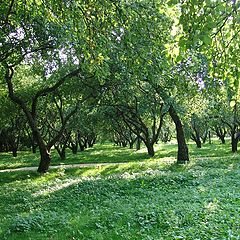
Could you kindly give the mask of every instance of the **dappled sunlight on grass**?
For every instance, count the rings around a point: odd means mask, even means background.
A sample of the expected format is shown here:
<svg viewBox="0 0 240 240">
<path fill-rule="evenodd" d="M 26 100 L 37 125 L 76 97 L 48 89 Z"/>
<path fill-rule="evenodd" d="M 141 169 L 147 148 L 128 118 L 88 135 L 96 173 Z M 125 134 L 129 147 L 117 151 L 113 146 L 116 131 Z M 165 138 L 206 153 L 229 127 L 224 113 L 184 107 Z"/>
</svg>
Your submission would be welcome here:
<svg viewBox="0 0 240 240">
<path fill-rule="evenodd" d="M 215 199 L 212 203 L 212 201 L 208 203 L 205 204 L 204 208 L 209 212 L 215 212 L 213 211 L 217 210 L 218 206 L 218 201 Z"/>
<path fill-rule="evenodd" d="M 46 188 L 42 189 L 41 189 L 37 191 L 32 194 L 33 197 L 37 197 L 39 196 L 51 194 L 55 192 L 71 186 L 71 185 L 76 184 L 82 181 L 80 180 L 82 179 L 68 179 L 70 180 L 62 183 L 59 179 L 59 181 L 55 181 L 54 184 L 52 184 Z"/>
<path fill-rule="evenodd" d="M 132 149 L 124 148 L 107 143 L 108 144 L 97 144 L 92 148 L 86 149 L 85 151 L 74 154 L 68 149 L 66 154 L 68 159 L 62 161 L 58 156 L 55 150 L 52 151 L 52 160 L 51 165 L 63 165 L 67 164 L 90 163 L 107 163 L 140 162 L 155 164 L 171 164 L 176 162 L 177 152 L 177 145 L 175 139 L 171 142 L 166 144 L 162 143 L 155 145 L 155 152 L 156 152 L 154 157 L 150 157 L 147 155 L 147 151 L 145 147 L 143 147 L 138 151 Z M 219 140 L 213 140 L 213 144 L 204 144 L 201 149 L 196 148 L 196 145 L 191 141 L 188 143 L 190 156 L 190 162 L 201 161 L 205 161 L 209 159 L 213 159 L 214 157 L 223 159 L 227 157 L 229 159 L 238 157 L 238 154 L 232 154 L 229 139 L 225 145 L 219 144 Z M 29 152 L 19 152 L 18 157 L 13 158 L 10 153 L 0 153 L 0 169 L 24 167 L 27 166 L 38 166 L 39 158 L 39 154 L 33 154 Z"/>
<path fill-rule="evenodd" d="M 190 163 L 178 165 L 174 156 L 168 156 L 162 157 L 158 152 L 154 158 L 146 157 L 144 161 L 132 161 L 121 164 L 73 169 L 54 169 L 43 175 L 32 172 L 0 173 L 0 213 L 3 217 L 0 221 L 1 226 L 0 233 L 0 238 L 9 240 L 18 239 L 48 239 L 64 240 L 69 239 L 148 239 L 193 239 L 208 239 L 213 236 L 217 239 L 229 239 L 225 233 L 231 230 L 231 234 L 235 237 L 239 235 L 238 223 L 239 189 L 239 157 L 233 154 L 231 158 L 224 156 L 220 158 L 204 156 L 192 157 Z M 121 158 L 126 157 L 128 152 L 136 156 L 140 153 L 126 149 L 116 153 Z M 159 146 L 159 152 L 164 151 L 166 155 L 175 149 L 173 143 L 172 146 Z M 91 159 L 87 152 L 83 153 L 87 160 Z M 105 155 L 111 155 L 110 149 Z M 93 148 L 89 152 L 94 153 Z"/>
</svg>

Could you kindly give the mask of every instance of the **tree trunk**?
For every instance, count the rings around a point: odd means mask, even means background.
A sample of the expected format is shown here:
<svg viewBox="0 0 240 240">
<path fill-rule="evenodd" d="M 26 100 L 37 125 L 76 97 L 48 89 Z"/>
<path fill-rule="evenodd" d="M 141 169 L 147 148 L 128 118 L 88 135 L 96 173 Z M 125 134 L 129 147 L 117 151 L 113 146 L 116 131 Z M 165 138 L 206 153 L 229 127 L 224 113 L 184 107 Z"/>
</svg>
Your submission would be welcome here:
<svg viewBox="0 0 240 240">
<path fill-rule="evenodd" d="M 77 150 L 78 150 L 77 144 L 73 146 L 72 147 L 72 152 L 73 154 L 77 154 Z"/>
<path fill-rule="evenodd" d="M 211 132 L 210 131 L 208 132 L 209 144 L 212 144 L 211 137 Z"/>
<path fill-rule="evenodd" d="M 202 140 L 203 144 L 205 144 L 208 136 L 208 131 L 206 131 L 203 133 Z"/>
<path fill-rule="evenodd" d="M 66 158 L 66 152 L 64 147 L 60 153 L 60 156 L 61 160 L 65 160 Z"/>
<path fill-rule="evenodd" d="M 137 151 L 140 150 L 141 146 L 141 141 L 139 137 L 137 137 L 136 148 Z"/>
<path fill-rule="evenodd" d="M 32 153 L 34 153 L 35 154 L 37 149 L 37 145 L 34 143 L 32 143 Z"/>
<path fill-rule="evenodd" d="M 196 137 L 195 143 L 196 141 L 197 148 L 201 148 L 202 144 L 201 146 L 201 141 L 199 137 Z"/>
<path fill-rule="evenodd" d="M 40 173 L 46 173 L 49 167 L 51 161 L 51 157 L 50 148 L 48 149 L 41 136 L 36 126 L 34 126 L 33 131 L 33 133 L 36 138 L 37 144 L 39 148 L 40 154 L 40 161 L 39 166 L 37 171 Z"/>
<path fill-rule="evenodd" d="M 215 130 L 216 134 L 221 141 L 222 144 L 225 144 L 225 137 L 226 133 L 225 129 L 223 129 L 220 127 L 215 127 Z"/>
<path fill-rule="evenodd" d="M 31 135 L 30 138 L 32 146 L 32 153 L 36 153 L 37 147 L 37 142 L 36 144 L 37 140 L 36 142 L 36 137 L 33 133 L 31 138 Z"/>
<path fill-rule="evenodd" d="M 189 161 L 189 157 L 188 148 L 185 140 L 185 136 L 182 124 L 180 119 L 172 105 L 171 105 L 169 109 L 169 113 L 171 117 L 175 124 L 176 128 L 176 134 L 177 136 L 178 148 L 177 163 L 184 163 Z"/>
<path fill-rule="evenodd" d="M 155 154 L 154 150 L 153 143 L 150 143 L 146 144 L 146 145 L 148 153 L 149 156 L 153 157 Z"/>
<path fill-rule="evenodd" d="M 219 136 L 220 139 L 222 144 L 225 144 L 225 137 L 223 136 Z"/>
<path fill-rule="evenodd" d="M 51 156 L 50 151 L 48 151 L 46 147 L 41 146 L 41 147 L 39 146 L 41 158 L 40 161 L 39 166 L 37 171 L 40 173 L 46 173 L 47 169 L 48 170 L 51 160 Z"/>
<path fill-rule="evenodd" d="M 79 144 L 80 148 L 80 151 L 84 151 L 84 149 L 85 149 L 83 144 Z"/>
<path fill-rule="evenodd" d="M 232 133 L 231 136 L 231 141 L 232 151 L 233 153 L 237 152 L 238 139 L 236 138 L 234 133 Z"/>
<path fill-rule="evenodd" d="M 17 148 L 13 147 L 12 149 L 12 153 L 13 157 L 17 157 Z"/>
<path fill-rule="evenodd" d="M 61 149 L 61 146 L 55 146 L 56 151 L 57 149 L 58 154 L 61 159 L 61 160 L 65 160 L 66 158 L 66 147 L 62 147 Z"/>
</svg>

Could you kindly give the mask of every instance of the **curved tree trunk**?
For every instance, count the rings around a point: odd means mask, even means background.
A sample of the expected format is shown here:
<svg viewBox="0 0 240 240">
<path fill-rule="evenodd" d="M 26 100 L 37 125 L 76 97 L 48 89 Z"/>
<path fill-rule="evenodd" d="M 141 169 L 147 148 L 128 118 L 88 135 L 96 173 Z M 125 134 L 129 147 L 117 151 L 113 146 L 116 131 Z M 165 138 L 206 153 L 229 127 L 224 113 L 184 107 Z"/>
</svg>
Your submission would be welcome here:
<svg viewBox="0 0 240 240">
<path fill-rule="evenodd" d="M 48 149 L 41 136 L 36 126 L 34 125 L 31 127 L 34 129 L 33 131 L 36 138 L 37 143 L 39 148 L 40 154 L 40 161 L 39 166 L 37 171 L 40 173 L 44 173 L 47 172 L 48 169 L 51 161 L 51 155 L 50 148 Z"/>
<path fill-rule="evenodd" d="M 169 113 L 171 117 L 175 124 L 176 128 L 176 134 L 177 136 L 178 148 L 177 163 L 184 163 L 189 161 L 189 157 L 188 148 L 185 140 L 185 136 L 182 124 L 180 119 L 172 105 L 171 105 L 169 109 Z"/>
<path fill-rule="evenodd" d="M 51 155 L 49 151 L 45 148 L 45 149 L 43 148 L 42 150 L 39 146 L 41 158 L 40 161 L 39 166 L 37 171 L 40 173 L 44 173 L 48 170 L 51 160 Z"/>
</svg>

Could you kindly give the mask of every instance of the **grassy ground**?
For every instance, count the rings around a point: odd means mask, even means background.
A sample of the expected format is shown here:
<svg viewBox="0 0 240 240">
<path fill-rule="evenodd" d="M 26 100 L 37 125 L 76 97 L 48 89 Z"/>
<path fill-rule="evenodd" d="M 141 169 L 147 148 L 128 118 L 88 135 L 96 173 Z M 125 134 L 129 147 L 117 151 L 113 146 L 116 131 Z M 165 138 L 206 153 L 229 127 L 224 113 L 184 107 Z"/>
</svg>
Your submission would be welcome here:
<svg viewBox="0 0 240 240">
<path fill-rule="evenodd" d="M 121 162 L 126 161 L 123 165 L 81 169 L 55 170 L 43 175 L 32 172 L 0 173 L 0 239 L 54 239 L 58 240 L 73 239 L 111 240 L 124 239 L 152 239 L 156 240 L 163 239 L 214 239 L 219 240 L 224 239 L 235 240 L 240 239 L 240 189 L 239 185 L 240 173 L 240 158 L 238 154 L 232 155 L 229 151 L 229 146 L 215 145 L 207 145 L 199 150 L 190 144 L 191 164 L 179 166 L 175 164 L 176 145 L 171 145 L 160 145 L 155 158 L 148 158 L 144 150 L 138 153 L 131 150 L 124 150 L 107 145 L 101 146 L 99 145 L 83 154 L 79 154 L 76 161 L 71 155 L 70 161 L 92 162 L 97 161 Z M 23 163 L 32 163 L 32 155 L 22 155 Z M 2 166 L 7 167 L 8 156 L 2 156 L 1 162 L 5 162 Z M 56 165 L 58 160 L 53 159 Z"/>
<path fill-rule="evenodd" d="M 52 151 L 52 160 L 51 165 L 71 164 L 80 163 L 84 163 L 123 162 L 134 162 L 145 161 L 150 157 L 148 157 L 146 149 L 144 148 L 137 152 L 137 151 L 126 148 L 123 148 L 109 144 L 99 144 L 92 148 L 87 149 L 83 152 L 79 152 L 77 155 L 72 154 L 68 149 L 67 152 L 67 160 L 61 160 L 55 150 Z M 39 153 L 33 154 L 27 151 L 19 151 L 17 157 L 13 158 L 11 153 L 0 153 L 0 169 L 25 167 L 30 166 L 38 166 L 39 162 Z M 197 149 L 194 143 L 189 143 L 189 151 L 192 159 L 196 158 L 221 157 L 232 156 L 230 144 L 229 142 L 223 147 L 216 139 L 212 145 L 207 144 L 203 145 L 202 149 Z M 160 158 L 168 158 L 171 160 L 175 160 L 177 153 L 177 146 L 174 142 L 170 144 L 162 144 L 155 146 L 156 154 L 155 159 Z"/>
</svg>

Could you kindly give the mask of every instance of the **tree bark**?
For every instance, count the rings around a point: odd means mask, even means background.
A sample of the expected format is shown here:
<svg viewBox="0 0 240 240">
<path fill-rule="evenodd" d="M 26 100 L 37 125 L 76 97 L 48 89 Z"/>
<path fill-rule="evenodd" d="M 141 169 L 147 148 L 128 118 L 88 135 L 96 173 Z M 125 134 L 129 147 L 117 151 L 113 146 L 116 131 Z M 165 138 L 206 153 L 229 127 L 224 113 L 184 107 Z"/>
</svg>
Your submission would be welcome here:
<svg viewBox="0 0 240 240">
<path fill-rule="evenodd" d="M 148 153 L 149 156 L 153 157 L 155 155 L 154 146 L 153 147 L 154 144 L 153 143 L 150 143 L 146 144 L 146 145 Z"/>
<path fill-rule="evenodd" d="M 32 99 L 32 106 L 31 111 L 27 106 L 24 100 L 15 95 L 13 87 L 12 78 L 14 73 L 14 69 L 6 64 L 5 65 L 6 71 L 5 78 L 7 85 L 8 90 L 9 98 L 15 103 L 22 109 L 26 116 L 32 131 L 34 137 L 39 147 L 41 157 L 38 169 L 37 171 L 41 173 L 45 173 L 48 169 L 50 164 L 51 158 L 50 149 L 57 141 L 61 136 L 64 130 L 65 130 L 65 126 L 70 117 L 77 111 L 77 107 L 71 112 L 67 116 L 65 119 L 61 129 L 57 135 L 46 145 L 38 129 L 36 121 L 36 110 L 37 106 L 38 98 L 45 96 L 53 92 L 65 82 L 69 78 L 74 77 L 78 75 L 81 69 L 77 69 L 64 76 L 57 81 L 53 86 L 47 87 L 38 91 Z"/>
<path fill-rule="evenodd" d="M 222 144 L 225 144 L 225 137 L 223 136 L 218 137 L 220 138 Z"/>
<path fill-rule="evenodd" d="M 71 147 L 73 148 L 71 149 L 73 154 L 77 154 L 78 147 L 77 144 Z"/>
<path fill-rule="evenodd" d="M 17 148 L 13 147 L 15 148 L 12 148 L 12 153 L 13 157 L 17 157 Z"/>
<path fill-rule="evenodd" d="M 40 153 L 41 156 L 39 166 L 37 171 L 40 173 L 46 173 L 46 172 L 49 168 L 49 167 L 51 160 L 51 155 L 49 151 L 45 148 L 42 149 L 39 145 Z"/>
<path fill-rule="evenodd" d="M 235 133 L 231 133 L 231 143 L 232 151 L 233 153 L 237 152 L 238 138 L 235 137 Z"/>
<path fill-rule="evenodd" d="M 37 147 L 34 142 L 32 145 L 32 153 L 35 154 L 36 153 Z"/>
<path fill-rule="evenodd" d="M 216 134 L 221 141 L 222 144 L 226 144 L 225 143 L 226 130 L 223 128 L 217 126 L 214 130 Z"/>
<path fill-rule="evenodd" d="M 211 137 L 211 132 L 209 130 L 208 134 L 209 144 L 212 144 Z"/>
<path fill-rule="evenodd" d="M 197 148 L 201 148 L 202 146 L 201 141 L 199 137 L 196 137 L 195 143 L 196 141 Z"/>
<path fill-rule="evenodd" d="M 138 137 L 137 136 L 136 149 L 137 151 L 140 150 L 141 146 L 141 139 Z"/>
<path fill-rule="evenodd" d="M 185 163 L 189 161 L 189 157 L 188 148 L 185 140 L 185 136 L 183 128 L 183 126 L 180 119 L 172 105 L 171 105 L 169 109 L 169 113 L 171 117 L 175 124 L 176 128 L 176 134 L 177 136 L 178 148 L 177 163 Z"/>
</svg>

